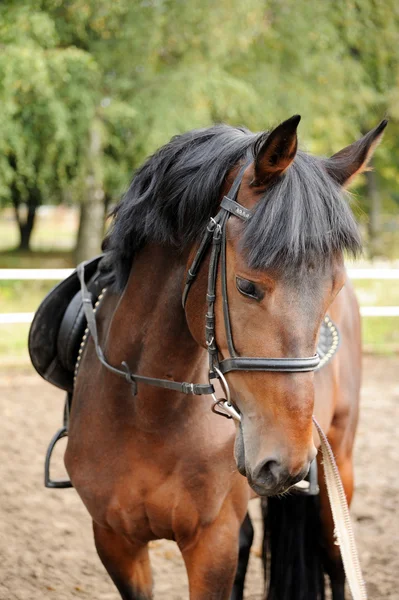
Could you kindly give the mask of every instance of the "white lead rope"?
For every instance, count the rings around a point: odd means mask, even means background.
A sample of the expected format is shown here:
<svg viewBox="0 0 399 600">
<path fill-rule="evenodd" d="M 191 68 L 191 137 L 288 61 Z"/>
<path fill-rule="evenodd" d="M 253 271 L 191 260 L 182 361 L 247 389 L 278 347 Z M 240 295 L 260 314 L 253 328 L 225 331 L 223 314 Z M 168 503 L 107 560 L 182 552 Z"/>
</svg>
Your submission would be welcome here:
<svg viewBox="0 0 399 600">
<path fill-rule="evenodd" d="M 324 432 L 313 414 L 313 421 L 320 438 L 325 478 L 329 500 L 335 528 L 334 535 L 339 546 L 345 573 L 353 600 L 367 600 L 367 592 L 361 569 L 348 506 L 344 489 L 331 447 Z M 230 394 L 227 382 L 222 375 L 221 379 L 227 399 L 218 399 L 214 396 L 214 410 L 216 406 L 223 409 L 230 416 L 237 421 L 241 422 L 241 416 L 234 408 L 230 402 Z"/>
<path fill-rule="evenodd" d="M 326 484 L 335 528 L 335 534 L 340 550 L 346 576 L 353 600 L 367 600 L 367 595 L 365 583 L 363 579 L 360 563 L 358 555 L 347 502 L 346 497 L 342 483 L 332 450 L 327 438 L 314 416 L 312 418 L 320 438 Z"/>
</svg>

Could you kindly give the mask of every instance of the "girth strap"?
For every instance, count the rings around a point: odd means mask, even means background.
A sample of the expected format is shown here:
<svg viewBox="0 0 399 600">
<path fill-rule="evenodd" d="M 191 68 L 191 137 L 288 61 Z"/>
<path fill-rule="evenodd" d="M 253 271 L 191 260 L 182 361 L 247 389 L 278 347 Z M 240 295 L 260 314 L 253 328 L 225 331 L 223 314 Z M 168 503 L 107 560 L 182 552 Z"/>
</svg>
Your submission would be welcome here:
<svg viewBox="0 0 399 600">
<path fill-rule="evenodd" d="M 161 388 L 179 392 L 190 395 L 209 395 L 215 392 L 214 388 L 212 384 L 197 384 L 185 382 L 179 382 L 163 379 L 149 377 L 132 373 L 129 368 L 126 362 L 122 363 L 124 370 L 119 369 L 109 364 L 106 359 L 99 343 L 97 326 L 91 298 L 86 285 L 84 276 L 85 262 L 76 267 L 81 286 L 83 303 L 83 307 L 87 321 L 87 325 L 94 342 L 96 353 L 99 360 L 107 369 L 116 374 L 125 378 L 132 386 L 133 390 L 133 394 L 137 394 L 137 383 L 142 383 Z"/>
</svg>

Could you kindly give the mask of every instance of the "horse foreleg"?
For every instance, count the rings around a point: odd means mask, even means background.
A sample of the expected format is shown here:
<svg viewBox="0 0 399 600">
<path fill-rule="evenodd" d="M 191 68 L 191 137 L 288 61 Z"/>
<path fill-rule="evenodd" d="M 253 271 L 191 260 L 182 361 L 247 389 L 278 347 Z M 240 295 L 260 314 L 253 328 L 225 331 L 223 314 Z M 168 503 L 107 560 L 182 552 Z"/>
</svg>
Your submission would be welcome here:
<svg viewBox="0 0 399 600">
<path fill-rule="evenodd" d="M 93 526 L 96 548 L 99 556 L 104 566 L 118 590 L 123 600 L 148 600 L 152 598 L 152 577 L 148 551 L 148 547 L 145 545 L 136 546 L 128 541 L 124 536 L 115 533 L 111 530 L 101 527 L 94 523 Z"/>
<path fill-rule="evenodd" d="M 323 466 L 319 463 L 319 468 L 322 476 L 319 479 L 321 516 L 325 548 L 324 563 L 324 568 L 330 579 L 332 595 L 332 600 L 345 600 L 345 574 L 340 553 L 339 546 L 335 544 L 334 529 L 334 525 L 325 483 L 324 474 L 322 470 Z M 348 502 L 350 504 L 353 493 L 353 470 L 352 457 L 346 457 L 340 460 L 337 456 L 337 464 Z"/>
<path fill-rule="evenodd" d="M 188 575 L 190 596 L 190 600 L 229 600 L 232 589 L 237 566 L 239 530 L 240 524 L 237 520 L 232 522 L 225 520 L 222 524 L 218 521 L 202 530 L 192 543 L 179 544 L 185 562 Z"/>
</svg>

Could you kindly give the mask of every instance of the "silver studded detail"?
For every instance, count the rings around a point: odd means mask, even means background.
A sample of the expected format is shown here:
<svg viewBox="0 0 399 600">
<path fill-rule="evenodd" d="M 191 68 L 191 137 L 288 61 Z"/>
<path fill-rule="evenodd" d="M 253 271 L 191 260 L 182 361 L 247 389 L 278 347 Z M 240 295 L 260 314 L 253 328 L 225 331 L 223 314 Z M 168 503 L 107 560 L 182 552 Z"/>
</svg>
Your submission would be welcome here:
<svg viewBox="0 0 399 600">
<path fill-rule="evenodd" d="M 339 336 L 338 331 L 336 327 L 329 317 L 326 314 L 324 321 L 328 328 L 331 335 L 332 341 L 331 345 L 328 351 L 321 357 L 320 362 L 316 370 L 318 370 L 328 363 L 331 358 L 333 357 L 337 350 L 339 345 Z"/>
<path fill-rule="evenodd" d="M 79 349 L 76 363 L 74 373 L 74 385 L 76 380 L 78 372 L 79 367 L 81 358 L 89 335 L 89 330 L 86 326 Z M 100 294 L 97 299 L 93 308 L 93 311 L 95 314 L 103 298 L 107 288 L 103 288 Z"/>
</svg>

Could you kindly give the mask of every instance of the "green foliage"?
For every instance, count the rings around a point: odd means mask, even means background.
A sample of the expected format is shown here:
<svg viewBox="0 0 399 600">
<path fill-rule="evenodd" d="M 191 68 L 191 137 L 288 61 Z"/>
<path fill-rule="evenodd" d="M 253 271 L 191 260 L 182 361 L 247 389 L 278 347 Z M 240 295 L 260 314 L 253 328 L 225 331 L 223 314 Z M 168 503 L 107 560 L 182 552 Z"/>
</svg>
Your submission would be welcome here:
<svg viewBox="0 0 399 600">
<path fill-rule="evenodd" d="M 216 121 L 239 123 L 256 126 L 256 113 L 260 99 L 253 84 L 234 74 L 230 67 L 232 58 L 242 56 L 264 29 L 263 1 L 257 0 L 236 4 L 233 11 L 230 1 L 194 3 L 170 0 L 132 2 L 121 0 L 116 2 L 75 0 L 61 1 L 52 0 L 46 3 L 55 21 L 62 44 L 74 44 L 89 51 L 101 70 L 103 96 L 99 113 L 103 121 L 105 190 L 108 197 L 116 200 L 129 181 L 133 170 L 149 154 L 177 133 L 196 127 L 204 127 Z"/>
<path fill-rule="evenodd" d="M 61 192 L 79 172 L 86 152 L 88 127 L 93 117 L 97 103 L 98 71 L 95 62 L 89 53 L 74 47 L 60 48 L 54 21 L 44 12 L 32 10 L 31 3 L 24 3 L 14 6 L 1 6 L 0 11 L 0 100 L 2 108 L 0 115 L 0 200 L 10 200 L 10 187 L 15 190 L 21 200 L 26 199 L 33 189 L 38 190 L 39 196 L 49 202 L 55 196 L 61 197 Z"/>
<path fill-rule="evenodd" d="M 103 151 L 100 168 L 107 198 L 116 200 L 141 161 L 176 133 L 222 121 L 261 130 L 293 114 L 302 113 L 301 142 L 312 152 L 331 154 L 358 137 L 387 114 L 392 116 L 385 143 L 378 153 L 376 165 L 386 191 L 399 193 L 399 179 L 396 161 L 399 135 L 399 6 L 396 0 L 325 0 L 229 0 L 194 2 L 175 0 L 24 0 L 3 3 L 0 9 L 0 98 L 2 105 L 0 120 L 0 198 L 7 199 L 12 183 L 25 195 L 31 185 L 39 186 L 42 197 L 58 199 L 68 186 L 76 197 L 84 191 L 90 125 L 100 118 Z"/>
</svg>

